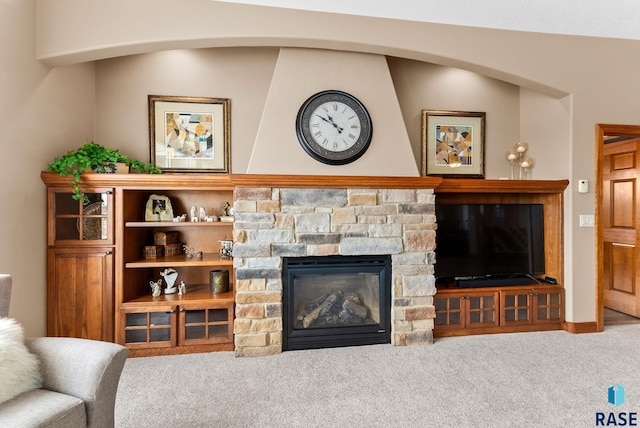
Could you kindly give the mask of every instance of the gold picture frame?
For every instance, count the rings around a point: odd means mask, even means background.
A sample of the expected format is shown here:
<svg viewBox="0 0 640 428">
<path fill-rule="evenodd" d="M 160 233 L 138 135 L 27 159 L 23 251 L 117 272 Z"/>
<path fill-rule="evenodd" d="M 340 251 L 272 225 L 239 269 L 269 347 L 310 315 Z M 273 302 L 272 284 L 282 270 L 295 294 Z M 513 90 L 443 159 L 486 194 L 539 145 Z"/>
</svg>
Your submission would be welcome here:
<svg viewBox="0 0 640 428">
<path fill-rule="evenodd" d="M 225 98 L 191 97 L 148 95 L 151 163 L 166 172 L 191 172 L 230 173 L 230 100 Z"/>
<path fill-rule="evenodd" d="M 484 178 L 485 125 L 486 113 L 482 112 L 448 111 L 444 110 L 422 110 L 422 176 L 439 176 L 473 178 Z"/>
</svg>

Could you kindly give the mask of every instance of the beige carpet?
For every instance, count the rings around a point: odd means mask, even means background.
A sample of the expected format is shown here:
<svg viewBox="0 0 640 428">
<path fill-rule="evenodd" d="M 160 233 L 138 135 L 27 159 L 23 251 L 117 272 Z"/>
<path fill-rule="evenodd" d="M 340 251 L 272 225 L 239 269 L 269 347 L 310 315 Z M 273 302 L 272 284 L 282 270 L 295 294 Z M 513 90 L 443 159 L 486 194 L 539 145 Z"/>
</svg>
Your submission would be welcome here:
<svg viewBox="0 0 640 428">
<path fill-rule="evenodd" d="M 231 352 L 128 359 L 119 386 L 116 407 L 116 427 L 528 427 L 595 427 L 596 412 L 640 412 L 640 324 L 607 327 L 604 333 L 574 335 L 561 331 L 473 336 L 437 339 L 433 345 L 402 347 L 385 345 L 286 352 L 275 356 L 255 358 L 236 358 Z M 616 409 L 607 402 L 607 389 L 616 383 L 626 387 L 626 403 Z"/>
</svg>

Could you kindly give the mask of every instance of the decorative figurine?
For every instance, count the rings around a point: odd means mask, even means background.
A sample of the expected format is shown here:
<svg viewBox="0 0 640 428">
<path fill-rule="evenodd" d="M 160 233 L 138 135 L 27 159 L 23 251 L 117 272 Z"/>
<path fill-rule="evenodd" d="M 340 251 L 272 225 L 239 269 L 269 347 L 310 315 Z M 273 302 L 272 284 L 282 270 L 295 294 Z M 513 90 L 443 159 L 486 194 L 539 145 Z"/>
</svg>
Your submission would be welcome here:
<svg viewBox="0 0 640 428">
<path fill-rule="evenodd" d="M 164 290 L 165 294 L 172 294 L 177 291 L 177 287 L 175 286 L 175 282 L 178 276 L 178 272 L 172 268 L 167 268 L 159 274 L 164 277 L 167 286 Z"/>
<path fill-rule="evenodd" d="M 186 294 L 186 285 L 184 281 L 181 281 L 180 285 L 178 287 L 178 295 L 183 296 L 181 295 Z"/>
<path fill-rule="evenodd" d="M 145 209 L 145 221 L 172 221 L 173 217 L 174 217 L 172 205 L 170 200 L 167 196 L 152 194 L 148 200 Z"/>
<path fill-rule="evenodd" d="M 193 205 L 190 210 L 190 221 L 193 222 L 198 222 L 199 218 L 199 217 L 196 216 L 196 211 L 197 209 L 195 205 Z"/>
<path fill-rule="evenodd" d="M 199 210 L 199 221 L 203 222 L 207 221 L 207 216 L 206 211 L 204 207 L 200 207 Z"/>
<path fill-rule="evenodd" d="M 186 254 L 187 258 L 193 258 L 194 254 L 198 253 L 197 252 L 193 247 L 186 245 L 184 245 L 183 248 L 184 253 Z"/>
<path fill-rule="evenodd" d="M 221 245 L 219 252 L 221 257 L 224 258 L 230 258 L 232 255 L 232 251 L 233 241 L 231 240 L 221 240 L 219 241 Z"/>
<path fill-rule="evenodd" d="M 229 202 L 225 202 L 223 206 L 223 214 L 220 218 L 221 223 L 222 222 L 233 222 L 234 220 L 234 215 L 235 211 L 233 207 Z"/>
<path fill-rule="evenodd" d="M 185 222 L 186 220 L 186 214 L 183 214 L 179 216 L 173 218 L 173 222 Z"/>
<path fill-rule="evenodd" d="M 153 297 L 157 297 L 161 294 L 162 288 L 161 290 L 162 279 L 158 279 L 157 281 L 149 281 L 149 284 L 152 290 L 152 295 Z"/>
</svg>

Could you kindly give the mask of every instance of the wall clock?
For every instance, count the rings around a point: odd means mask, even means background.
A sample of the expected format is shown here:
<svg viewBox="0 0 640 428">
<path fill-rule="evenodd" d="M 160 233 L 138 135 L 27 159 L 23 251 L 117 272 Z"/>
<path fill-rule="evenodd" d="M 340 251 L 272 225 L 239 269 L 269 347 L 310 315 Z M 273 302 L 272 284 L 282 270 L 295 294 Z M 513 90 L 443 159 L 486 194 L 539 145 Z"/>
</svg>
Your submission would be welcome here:
<svg viewBox="0 0 640 428">
<path fill-rule="evenodd" d="M 350 163 L 361 157 L 369 147 L 372 136 L 372 124 L 370 116 L 363 104 L 355 97 L 345 92 L 334 90 L 326 90 L 313 95 L 302 104 L 296 119 L 296 131 L 299 142 L 305 151 L 313 158 L 326 164 L 335 165 L 342 165 Z"/>
</svg>

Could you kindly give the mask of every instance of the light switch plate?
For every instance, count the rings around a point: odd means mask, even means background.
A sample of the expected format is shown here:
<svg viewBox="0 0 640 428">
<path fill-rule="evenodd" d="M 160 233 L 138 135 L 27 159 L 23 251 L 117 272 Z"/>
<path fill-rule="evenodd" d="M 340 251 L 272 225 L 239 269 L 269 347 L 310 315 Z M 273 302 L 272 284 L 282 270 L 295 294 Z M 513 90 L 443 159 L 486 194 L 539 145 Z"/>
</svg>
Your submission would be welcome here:
<svg viewBox="0 0 640 428">
<path fill-rule="evenodd" d="M 580 215 L 579 218 L 579 226 L 582 227 L 594 227 L 594 215 Z"/>
</svg>

